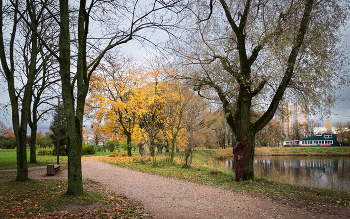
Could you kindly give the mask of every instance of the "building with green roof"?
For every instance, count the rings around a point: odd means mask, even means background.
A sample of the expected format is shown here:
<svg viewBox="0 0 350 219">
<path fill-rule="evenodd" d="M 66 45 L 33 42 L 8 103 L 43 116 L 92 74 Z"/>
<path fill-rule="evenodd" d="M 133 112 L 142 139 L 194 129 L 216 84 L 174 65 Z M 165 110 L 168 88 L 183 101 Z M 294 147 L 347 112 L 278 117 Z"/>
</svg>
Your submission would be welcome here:
<svg viewBox="0 0 350 219">
<path fill-rule="evenodd" d="M 300 140 L 284 141 L 283 144 L 286 147 L 302 147 L 300 146 L 313 147 L 338 146 L 338 144 L 336 134 L 324 133 L 301 139 Z"/>
<path fill-rule="evenodd" d="M 317 135 L 301 139 L 300 138 L 299 145 L 302 146 L 338 146 L 338 144 L 336 134 L 324 133 L 322 133 Z"/>
</svg>

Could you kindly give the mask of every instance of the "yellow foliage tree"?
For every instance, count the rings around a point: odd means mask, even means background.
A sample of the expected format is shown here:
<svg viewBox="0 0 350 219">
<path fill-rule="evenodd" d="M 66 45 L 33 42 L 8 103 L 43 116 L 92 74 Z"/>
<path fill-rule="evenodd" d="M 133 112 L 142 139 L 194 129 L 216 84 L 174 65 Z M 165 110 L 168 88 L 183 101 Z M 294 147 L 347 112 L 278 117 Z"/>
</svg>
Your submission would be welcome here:
<svg viewBox="0 0 350 219">
<path fill-rule="evenodd" d="M 324 124 L 325 129 L 326 127 L 327 133 L 333 133 L 332 130 L 332 123 L 331 125 L 330 120 L 331 119 L 327 118 L 325 123 Z"/>
<path fill-rule="evenodd" d="M 155 150 L 158 146 L 158 152 L 161 152 L 166 142 L 172 151 L 171 156 L 173 160 L 175 148 L 184 149 L 187 144 L 183 120 L 183 117 L 186 113 L 186 106 L 188 101 L 183 94 L 188 92 L 184 89 L 179 81 L 162 81 L 164 74 L 171 72 L 167 69 L 157 67 L 152 70 L 140 67 L 130 60 L 125 60 L 121 65 L 111 60 L 107 65 L 101 65 L 100 72 L 92 77 L 90 88 L 90 94 L 86 104 L 86 111 L 89 115 L 89 117 L 95 119 L 104 126 L 100 128 L 108 134 L 110 138 L 126 140 L 128 147 L 128 155 L 131 156 L 131 143 L 133 139 L 138 141 L 142 140 L 148 144 L 152 156 L 155 157 Z"/>
<path fill-rule="evenodd" d="M 8 128 L 1 120 L 0 122 L 0 140 L 3 139 L 15 139 L 15 135 L 11 127 Z"/>
<path fill-rule="evenodd" d="M 166 82 L 162 84 L 164 88 L 164 94 L 167 98 L 167 106 L 165 110 L 165 126 L 163 130 L 164 135 L 168 143 L 171 150 L 171 160 L 173 160 L 175 151 L 176 148 L 181 149 L 185 149 L 187 144 L 187 140 L 184 134 L 185 133 L 185 129 L 184 117 L 187 111 L 186 108 L 189 100 L 184 94 L 186 91 L 178 81 L 172 81 L 170 82 Z"/>
<path fill-rule="evenodd" d="M 104 124 L 102 128 L 108 135 L 112 139 L 126 139 L 128 151 L 128 156 L 131 156 L 131 147 L 132 139 L 137 139 L 141 137 L 138 122 L 139 115 L 144 111 L 144 93 L 140 91 L 145 81 L 145 71 L 141 68 L 137 68 L 135 63 L 131 60 L 126 60 L 121 64 L 116 64 L 115 59 L 110 57 L 108 64 L 102 64 L 99 73 L 92 77 L 90 88 L 90 95 L 86 104 L 86 111 L 89 115 L 89 116 Z"/>
<path fill-rule="evenodd" d="M 149 71 L 149 81 L 142 91 L 145 95 L 144 104 L 144 110 L 140 116 L 140 126 L 143 131 L 144 140 L 148 143 L 151 155 L 153 158 L 155 155 L 155 148 L 157 147 L 159 152 L 161 152 L 163 148 L 165 139 L 162 136 L 162 129 L 164 128 L 166 117 L 165 111 L 167 104 L 167 97 L 164 92 L 165 88 L 162 81 L 159 81 L 159 77 L 163 74 L 163 69 L 157 68 L 153 71 Z"/>
<path fill-rule="evenodd" d="M 186 112 L 185 107 L 186 106 L 185 99 L 183 95 L 184 91 L 180 82 L 175 80 L 161 80 L 161 78 L 168 78 L 167 76 L 173 72 L 169 69 L 156 67 L 154 70 L 149 72 L 150 80 L 148 84 L 144 87 L 143 91 L 146 95 L 146 99 L 144 100 L 145 106 L 143 113 L 140 118 L 140 126 L 143 130 L 146 138 L 149 145 L 151 156 L 154 157 L 156 152 L 154 148 L 158 148 L 158 153 L 161 153 L 165 144 L 167 144 L 167 151 L 171 150 L 171 159 L 174 159 L 174 152 L 176 148 L 180 149 L 184 149 L 187 143 L 186 138 L 184 135 L 185 130 L 184 129 L 183 117 Z"/>
</svg>

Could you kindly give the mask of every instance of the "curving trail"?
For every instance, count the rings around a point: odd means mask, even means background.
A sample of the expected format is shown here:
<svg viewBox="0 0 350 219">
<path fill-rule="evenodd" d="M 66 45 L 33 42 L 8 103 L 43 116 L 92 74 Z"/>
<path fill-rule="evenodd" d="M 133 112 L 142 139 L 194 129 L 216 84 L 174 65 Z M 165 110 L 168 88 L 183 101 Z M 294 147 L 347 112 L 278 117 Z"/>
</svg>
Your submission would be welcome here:
<svg viewBox="0 0 350 219">
<path fill-rule="evenodd" d="M 216 188 L 164 177 L 140 172 L 96 161 L 82 161 L 83 177 L 95 180 L 105 185 L 107 189 L 127 196 L 136 201 L 143 203 L 146 212 L 156 218 L 227 218 L 284 218 L 288 219 L 317 218 L 317 219 L 328 218 L 350 217 L 350 208 L 343 208 L 341 212 L 335 209 L 316 207 L 303 208 L 283 202 L 261 197 L 255 197 L 249 194 L 243 194 L 237 193 L 227 190 Z M 66 169 L 51 178 L 67 178 Z M 47 178 L 43 173 L 39 176 L 32 175 L 31 178 Z"/>
</svg>

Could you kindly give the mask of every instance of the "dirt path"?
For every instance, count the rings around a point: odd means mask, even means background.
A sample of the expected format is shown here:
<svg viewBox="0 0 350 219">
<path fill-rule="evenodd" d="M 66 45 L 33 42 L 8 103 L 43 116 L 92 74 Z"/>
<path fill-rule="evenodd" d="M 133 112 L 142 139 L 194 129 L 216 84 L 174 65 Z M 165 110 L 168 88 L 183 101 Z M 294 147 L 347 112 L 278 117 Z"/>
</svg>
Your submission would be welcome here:
<svg viewBox="0 0 350 219">
<path fill-rule="evenodd" d="M 316 207 L 300 207 L 286 203 L 265 198 L 257 197 L 247 194 L 241 194 L 230 191 L 164 177 L 144 173 L 100 162 L 92 161 L 82 161 L 83 178 L 89 178 L 104 184 L 107 189 L 123 194 L 137 201 L 142 202 L 145 208 L 146 212 L 156 218 L 248 218 L 289 218 L 293 219 L 310 218 L 315 218 L 319 219 L 326 218 L 350 217 L 350 208 L 335 209 Z M 30 172 L 30 178 L 46 178 L 45 173 L 36 170 Z M 66 169 L 52 178 L 67 178 Z"/>
</svg>

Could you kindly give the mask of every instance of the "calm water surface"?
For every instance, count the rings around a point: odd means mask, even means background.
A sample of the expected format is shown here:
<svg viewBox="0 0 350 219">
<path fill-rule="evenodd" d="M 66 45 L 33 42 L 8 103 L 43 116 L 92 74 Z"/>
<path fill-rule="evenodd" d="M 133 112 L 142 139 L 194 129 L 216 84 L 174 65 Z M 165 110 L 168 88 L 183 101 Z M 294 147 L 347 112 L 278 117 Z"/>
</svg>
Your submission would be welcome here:
<svg viewBox="0 0 350 219">
<path fill-rule="evenodd" d="M 329 158 L 309 157 L 274 157 L 256 156 L 254 162 L 254 167 L 255 175 L 275 181 L 306 186 L 313 187 L 335 189 L 345 191 L 350 191 L 350 157 L 333 157 Z M 226 170 L 232 171 L 233 167 L 233 161 L 224 161 Z"/>
</svg>

